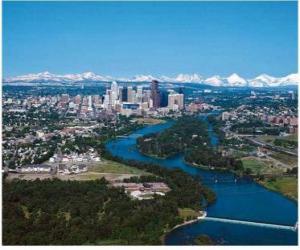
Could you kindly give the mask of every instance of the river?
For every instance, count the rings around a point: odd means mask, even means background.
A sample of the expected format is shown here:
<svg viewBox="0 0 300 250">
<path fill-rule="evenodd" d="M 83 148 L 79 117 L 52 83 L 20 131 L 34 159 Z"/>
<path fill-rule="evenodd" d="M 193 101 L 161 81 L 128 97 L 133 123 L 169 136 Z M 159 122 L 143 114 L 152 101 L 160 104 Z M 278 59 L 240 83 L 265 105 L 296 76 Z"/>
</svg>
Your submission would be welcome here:
<svg viewBox="0 0 300 250">
<path fill-rule="evenodd" d="M 155 163 L 167 168 L 179 168 L 191 175 L 196 176 L 201 178 L 203 183 L 215 191 L 217 198 L 217 202 L 207 208 L 207 214 L 211 217 L 217 217 L 285 225 L 294 225 L 297 220 L 297 204 L 285 197 L 277 193 L 268 190 L 251 180 L 246 178 L 237 179 L 232 173 L 226 172 L 219 172 L 201 169 L 190 165 L 184 162 L 182 154 L 166 159 L 158 159 L 143 155 L 136 149 L 136 139 L 140 136 L 161 131 L 171 126 L 173 121 L 169 121 L 163 124 L 154 125 L 145 127 L 136 131 L 125 138 L 120 138 L 107 143 L 106 148 L 114 155 L 122 158 Z M 165 241 L 166 245 L 192 245 L 195 238 L 201 234 L 208 234 L 217 244 L 228 245 L 297 245 L 297 232 L 286 230 L 276 229 L 254 226 L 211 221 L 201 221 L 178 228 L 174 230 L 166 236 Z M 209 132 L 212 145 L 217 145 L 218 139 L 211 129 L 211 125 L 209 124 Z"/>
</svg>

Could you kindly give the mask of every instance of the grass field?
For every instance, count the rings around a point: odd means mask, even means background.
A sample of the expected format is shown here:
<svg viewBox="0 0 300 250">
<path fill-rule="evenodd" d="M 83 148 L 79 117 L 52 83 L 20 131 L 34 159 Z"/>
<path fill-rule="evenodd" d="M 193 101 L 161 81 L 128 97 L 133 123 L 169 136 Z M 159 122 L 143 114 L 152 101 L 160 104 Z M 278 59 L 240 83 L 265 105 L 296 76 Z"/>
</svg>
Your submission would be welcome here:
<svg viewBox="0 0 300 250">
<path fill-rule="evenodd" d="M 287 164 L 293 166 L 297 164 L 298 162 L 298 161 L 297 157 L 285 154 L 286 153 L 275 152 L 273 153 L 272 153 L 271 157 L 272 157 L 285 164 Z"/>
<path fill-rule="evenodd" d="M 261 182 L 264 186 L 271 190 L 279 192 L 286 196 L 287 196 L 295 200 L 297 200 L 298 191 L 298 182 L 297 177 L 277 177 L 279 178 L 266 180 Z"/>
<path fill-rule="evenodd" d="M 197 218 L 200 214 L 200 213 L 192 209 L 188 208 L 180 208 L 178 209 L 179 215 L 180 217 L 184 219 L 184 221 L 186 221 Z"/>
<path fill-rule="evenodd" d="M 142 170 L 116 162 L 108 160 L 103 159 L 102 161 L 96 164 L 95 164 L 89 168 L 89 171 L 94 172 L 101 173 L 105 173 L 124 174 L 145 175 L 150 174 Z"/>
<path fill-rule="evenodd" d="M 242 158 L 243 165 L 245 169 L 250 168 L 253 174 L 277 174 L 282 173 L 282 170 L 278 169 L 279 168 L 272 167 L 272 163 L 267 160 L 263 160 L 258 158 L 252 157 L 244 157 L 246 158 Z"/>
<path fill-rule="evenodd" d="M 275 145 L 274 142 L 277 139 L 286 141 L 297 142 L 298 140 L 298 135 L 296 134 L 290 134 L 292 135 L 284 136 L 280 136 L 264 135 L 258 136 L 257 139 L 263 142 L 268 143 L 274 145 Z M 283 146 L 284 148 L 284 145 Z"/>
<path fill-rule="evenodd" d="M 129 178 L 133 176 L 147 175 L 151 174 L 144 171 L 127 165 L 112 161 L 104 159 L 103 159 L 99 162 L 89 166 L 89 168 L 88 172 L 83 173 L 76 175 L 67 175 L 60 177 L 63 178 L 79 180 L 85 181 L 83 180 L 91 180 L 100 179 L 103 177 L 109 181 L 121 180 L 124 179 Z"/>
<path fill-rule="evenodd" d="M 267 135 L 263 135 L 256 137 L 261 141 L 265 142 L 266 143 L 273 143 L 273 142 L 277 136 Z"/>
<path fill-rule="evenodd" d="M 294 134 L 290 135 L 284 138 L 291 141 L 298 141 L 298 135 L 297 134 Z"/>
</svg>

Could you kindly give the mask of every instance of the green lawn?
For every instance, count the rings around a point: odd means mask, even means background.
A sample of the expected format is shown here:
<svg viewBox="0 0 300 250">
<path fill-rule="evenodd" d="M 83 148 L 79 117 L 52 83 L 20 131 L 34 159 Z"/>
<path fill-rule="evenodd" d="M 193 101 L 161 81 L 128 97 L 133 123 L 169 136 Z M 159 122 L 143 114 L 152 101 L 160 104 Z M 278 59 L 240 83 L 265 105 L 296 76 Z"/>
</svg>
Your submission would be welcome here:
<svg viewBox="0 0 300 250">
<path fill-rule="evenodd" d="M 285 154 L 286 153 L 275 152 L 270 156 L 277 160 L 282 162 L 283 163 L 290 165 L 294 165 L 297 164 L 298 160 L 297 157 Z"/>
<path fill-rule="evenodd" d="M 298 135 L 297 134 L 294 134 L 290 135 L 284 138 L 291 141 L 298 141 Z"/>
<path fill-rule="evenodd" d="M 151 174 L 147 172 L 127 165 L 112 161 L 104 159 L 103 159 L 99 162 L 91 164 L 93 165 L 88 166 L 88 171 L 80 174 L 74 175 L 61 175 L 60 174 L 59 179 L 64 180 L 73 180 L 84 181 L 95 180 L 99 179 L 104 178 L 109 181 L 113 181 L 120 180 L 131 177 L 132 176 L 149 175 Z"/>
<path fill-rule="evenodd" d="M 242 159 L 243 165 L 245 169 L 250 168 L 253 174 L 273 174 L 282 172 L 280 170 L 276 168 L 272 168 L 270 163 L 267 163 L 262 160 L 256 158 L 252 158 L 248 157 Z"/>
<path fill-rule="evenodd" d="M 92 172 L 105 173 L 125 174 L 130 174 L 145 175 L 150 174 L 142 170 L 116 162 L 108 160 L 103 159 L 102 161 L 94 165 L 88 170 Z"/>
<path fill-rule="evenodd" d="M 267 143 L 273 143 L 275 139 L 281 139 L 297 142 L 298 140 L 298 135 L 296 134 L 290 134 L 292 135 L 285 136 L 281 136 L 267 135 L 263 135 L 257 136 L 258 139 Z"/>
<path fill-rule="evenodd" d="M 297 200 L 298 191 L 298 181 L 297 177 L 277 177 L 279 178 L 266 180 L 262 182 L 263 185 L 271 190 L 279 192 L 295 200 Z"/>
<path fill-rule="evenodd" d="M 179 215 L 184 221 L 185 221 L 197 218 L 200 215 L 199 212 L 196 211 L 192 209 L 188 208 L 180 208 L 178 209 Z"/>
<path fill-rule="evenodd" d="M 276 138 L 279 136 L 265 135 L 261 135 L 257 137 L 258 139 L 266 143 L 270 143 L 272 144 L 275 139 Z"/>
</svg>

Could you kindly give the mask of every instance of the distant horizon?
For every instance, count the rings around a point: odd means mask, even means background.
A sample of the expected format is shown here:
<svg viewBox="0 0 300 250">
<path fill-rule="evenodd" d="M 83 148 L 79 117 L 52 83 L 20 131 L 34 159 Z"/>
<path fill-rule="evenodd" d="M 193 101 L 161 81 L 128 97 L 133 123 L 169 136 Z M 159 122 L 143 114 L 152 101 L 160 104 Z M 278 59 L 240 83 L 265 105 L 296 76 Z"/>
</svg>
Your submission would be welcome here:
<svg viewBox="0 0 300 250">
<path fill-rule="evenodd" d="M 110 75 L 93 71 L 70 72 L 62 73 L 53 72 L 48 70 L 47 70 L 42 70 L 44 71 L 36 72 L 30 72 L 22 74 L 16 75 L 11 75 L 4 77 L 3 75 L 3 79 L 29 75 L 31 74 L 35 75 L 44 73 L 48 73 L 50 74 L 63 76 L 68 75 L 78 75 L 86 73 L 94 73 L 94 74 L 99 76 L 121 78 L 128 78 L 138 76 L 147 76 L 160 77 L 164 76 L 169 77 L 176 77 L 180 75 L 187 75 L 191 76 L 193 75 L 197 75 L 203 78 L 209 78 L 215 76 L 219 76 L 223 78 L 228 77 L 235 74 L 246 79 L 251 79 L 261 75 L 266 75 L 278 78 L 283 77 L 294 74 L 299 74 L 299 72 L 292 72 L 285 74 L 277 76 L 264 72 L 258 74 L 251 77 L 245 77 L 241 74 L 237 72 L 233 72 L 226 75 L 222 75 L 217 73 L 210 75 L 205 75 L 198 72 L 185 73 L 185 72 L 170 74 L 171 75 L 163 74 L 158 75 L 156 74 L 149 74 L 137 73 L 133 75 L 127 76 L 120 76 Z"/>
<path fill-rule="evenodd" d="M 235 73 L 228 76 L 223 76 L 217 75 L 206 77 L 196 74 L 180 74 L 174 77 L 167 76 L 145 75 L 138 75 L 130 77 L 116 77 L 104 75 L 99 75 L 93 72 L 87 72 L 76 74 L 57 75 L 47 71 L 44 72 L 13 77 L 3 79 L 3 83 L 13 84 L 16 83 L 55 83 L 65 84 L 69 83 L 98 82 L 143 82 L 147 83 L 156 80 L 162 83 L 174 83 L 189 84 L 187 83 L 205 84 L 213 86 L 241 86 L 264 87 L 268 86 L 271 87 L 277 86 L 298 85 L 300 78 L 298 73 L 294 73 L 279 77 L 274 77 L 266 74 L 262 74 L 250 79 L 249 78 L 245 78 Z"/>
<path fill-rule="evenodd" d="M 101 72 L 100 75 L 129 78 L 136 75 L 175 76 L 179 74 L 199 74 L 205 78 L 216 75 L 227 76 L 235 73 L 249 79 L 265 73 L 275 77 L 285 76 L 297 71 L 297 1 L 293 2 L 131 2 L 3 2 L 3 78 L 24 75 L 30 73 L 47 71 L 62 75 L 80 72 Z"/>
</svg>

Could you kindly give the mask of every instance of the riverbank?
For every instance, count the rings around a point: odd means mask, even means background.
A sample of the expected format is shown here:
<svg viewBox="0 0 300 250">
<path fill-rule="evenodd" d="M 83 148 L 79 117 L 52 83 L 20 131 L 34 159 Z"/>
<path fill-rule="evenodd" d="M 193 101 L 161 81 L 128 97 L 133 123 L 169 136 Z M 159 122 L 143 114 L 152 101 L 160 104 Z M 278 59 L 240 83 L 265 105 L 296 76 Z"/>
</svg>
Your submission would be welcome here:
<svg viewBox="0 0 300 250">
<path fill-rule="evenodd" d="M 185 161 L 183 161 L 187 164 L 189 164 L 195 167 L 208 171 L 225 172 L 229 172 L 237 176 L 237 177 L 241 177 L 246 176 L 250 178 L 255 182 L 265 188 L 271 191 L 276 192 L 286 197 L 295 202 L 299 201 L 298 200 L 298 180 L 296 176 L 282 177 L 277 177 L 273 180 L 271 180 L 271 178 L 265 180 L 261 180 L 250 175 L 248 175 L 224 168 L 216 168 L 195 164 L 197 163 L 192 163 Z"/>
<path fill-rule="evenodd" d="M 272 181 L 269 179 L 263 181 L 248 174 L 244 173 L 240 171 L 235 171 L 231 169 L 223 168 L 219 168 L 211 167 L 190 162 L 186 161 L 183 156 L 183 161 L 184 163 L 192 166 L 206 171 L 221 172 L 228 172 L 233 174 L 239 178 L 245 176 L 249 177 L 250 178 L 255 182 L 263 187 L 268 189 L 268 190 L 276 192 L 290 199 L 295 202 L 297 202 L 298 198 L 297 187 L 297 177 L 277 177 L 277 181 Z M 164 160 L 172 157 L 173 156 L 161 158 L 155 155 L 152 155 L 144 153 L 139 150 L 141 154 L 146 156 Z M 294 182 L 290 179 L 295 179 Z M 295 184 L 291 184 L 292 181 Z"/>
<path fill-rule="evenodd" d="M 269 190 L 279 193 L 297 203 L 298 199 L 298 179 L 295 177 L 279 177 L 272 180 L 271 179 L 265 180 L 256 180 L 257 184 L 258 183 Z"/>
<path fill-rule="evenodd" d="M 229 171 L 216 171 L 206 170 L 186 164 L 181 157 L 173 157 L 162 160 L 146 157 L 137 150 L 136 145 L 136 140 L 133 136 L 125 139 L 121 139 L 107 145 L 108 150 L 117 157 L 121 157 L 127 160 L 134 160 L 152 164 L 154 163 L 170 169 L 180 169 L 187 173 L 200 179 L 209 180 L 218 179 L 219 183 L 210 183 L 206 184 L 217 194 L 218 200 L 211 206 L 207 208 L 208 212 L 213 216 L 225 217 L 230 218 L 232 217 L 243 220 L 264 221 L 271 223 L 288 224 L 293 225 L 297 219 L 297 208 L 295 203 L 274 192 L 269 191 L 260 185 L 255 185 L 249 178 L 242 178 L 241 181 L 234 182 L 235 178 Z M 232 226 L 231 224 L 203 221 L 203 223 L 193 223 L 186 226 L 181 226 L 169 233 L 171 229 L 167 227 L 164 230 L 164 235 L 160 236 L 161 241 L 168 245 L 194 245 L 197 237 L 202 234 L 209 235 L 213 240 L 219 244 L 232 245 L 243 245 L 247 244 L 266 245 L 284 245 L 297 244 L 297 235 L 291 232 L 283 233 L 278 230 L 267 230 L 263 228 L 253 228 L 242 225 L 238 225 Z M 141 135 L 146 135 L 163 131 L 167 126 L 151 126 L 135 132 Z M 252 237 L 247 237 L 250 229 Z M 282 213 L 283 209 L 286 213 L 283 217 Z M 249 209 L 254 205 L 256 209 Z"/>
<path fill-rule="evenodd" d="M 195 223 L 199 221 L 205 217 L 206 216 L 206 212 L 204 211 L 197 211 L 190 209 L 189 210 L 194 214 L 196 213 L 198 216 L 195 218 L 185 221 L 184 222 L 177 225 L 176 225 L 170 229 L 166 230 L 164 234 L 163 234 L 161 238 L 161 242 L 165 245 L 165 237 L 174 230 L 180 227 Z M 182 216 L 182 211 L 181 212 L 179 208 L 179 214 L 181 214 L 180 216 Z"/>
</svg>

